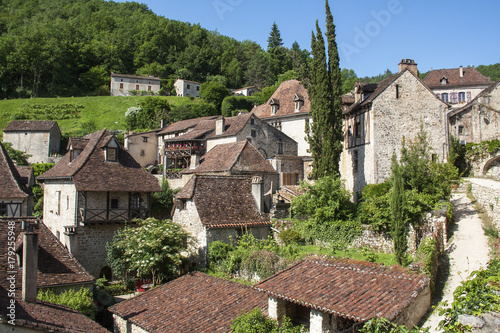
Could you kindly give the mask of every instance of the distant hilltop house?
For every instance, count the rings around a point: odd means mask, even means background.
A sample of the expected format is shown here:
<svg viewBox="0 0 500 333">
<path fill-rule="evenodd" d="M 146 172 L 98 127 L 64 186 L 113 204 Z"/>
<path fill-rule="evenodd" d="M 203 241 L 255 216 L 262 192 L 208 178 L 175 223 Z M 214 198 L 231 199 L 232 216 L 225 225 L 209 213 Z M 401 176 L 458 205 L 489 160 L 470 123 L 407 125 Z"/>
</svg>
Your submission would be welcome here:
<svg viewBox="0 0 500 333">
<path fill-rule="evenodd" d="M 199 91 L 202 84 L 198 82 L 194 81 L 187 80 L 181 79 L 177 79 L 174 84 L 174 86 L 177 96 L 184 97 L 192 96 L 193 97 L 200 97 L 200 95 Z"/>
<path fill-rule="evenodd" d="M 483 90 L 493 83 L 490 78 L 484 76 L 475 67 L 464 67 L 460 66 L 460 68 L 431 70 L 424 79 L 424 83 L 443 101 L 450 104 L 453 107 L 460 107 L 470 102 Z"/>
<path fill-rule="evenodd" d="M 21 120 L 10 122 L 4 129 L 3 141 L 12 143 L 12 148 L 26 153 L 32 156 L 28 158 L 28 163 L 48 163 L 53 162 L 54 155 L 58 153 L 60 149 L 61 132 L 56 121 L 40 121 Z"/>
<path fill-rule="evenodd" d="M 151 193 L 162 191 L 155 176 L 148 173 L 121 147 L 116 138 L 105 129 L 79 138 L 71 138 L 68 144 L 68 152 L 55 166 L 41 175 L 37 179 L 44 184 L 44 222 L 52 232 L 69 250 L 89 272 L 95 276 L 111 277 L 111 270 L 107 266 L 105 244 L 112 240 L 115 231 L 123 227 L 125 223 L 137 218 L 143 219 L 151 216 Z"/>
<path fill-rule="evenodd" d="M 346 188 L 355 193 L 361 192 L 365 185 L 382 183 L 391 176 L 391 158 L 394 152 L 400 157 L 403 137 L 409 142 L 415 139 L 422 127 L 426 132 L 429 145 L 436 160 L 445 161 L 448 155 L 449 144 L 447 133 L 448 126 L 446 116 L 450 106 L 438 98 L 417 76 L 417 66 L 412 59 L 403 59 L 399 66 L 399 72 L 377 84 L 356 84 L 355 91 L 355 102 L 343 112 L 344 131 L 345 136 L 340 168 L 342 177 L 346 182 Z"/>
<path fill-rule="evenodd" d="M 111 73 L 110 92 L 111 96 L 131 96 L 134 94 L 130 91 L 138 91 L 136 92 L 144 91 L 149 94 L 158 94 L 160 90 L 161 79 L 157 77 L 151 76 L 140 76 L 136 75 L 120 74 L 112 72 Z"/>
<path fill-rule="evenodd" d="M 247 86 L 249 87 L 245 87 L 237 89 L 232 90 L 231 93 L 235 96 L 249 96 L 254 95 L 252 94 L 258 91 L 258 89 L 254 86 Z"/>
</svg>

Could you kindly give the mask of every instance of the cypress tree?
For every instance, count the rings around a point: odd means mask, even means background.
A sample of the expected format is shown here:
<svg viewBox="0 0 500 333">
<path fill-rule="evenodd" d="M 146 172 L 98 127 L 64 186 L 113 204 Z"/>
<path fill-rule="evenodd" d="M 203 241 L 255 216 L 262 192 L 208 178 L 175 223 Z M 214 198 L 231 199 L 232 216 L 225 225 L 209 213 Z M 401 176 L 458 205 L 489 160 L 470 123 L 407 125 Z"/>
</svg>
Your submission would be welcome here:
<svg viewBox="0 0 500 333">
<path fill-rule="evenodd" d="M 396 158 L 395 153 L 392 158 L 392 168 L 393 178 L 392 191 L 390 199 L 390 206 L 392 218 L 392 233 L 395 253 L 397 261 L 400 265 L 404 265 L 406 261 L 407 238 L 406 233 L 406 218 L 404 213 L 406 201 L 404 189 L 404 182 L 400 166 Z"/>
<path fill-rule="evenodd" d="M 335 39 L 335 27 L 327 0 L 325 2 L 327 21 L 328 60 L 326 56 L 325 42 L 317 20 L 316 23 L 316 36 L 313 35 L 311 46 L 313 58 L 311 64 L 311 83 L 309 89 L 309 95 L 311 103 L 311 111 L 312 123 L 309 128 L 306 128 L 308 141 L 310 145 L 310 151 L 313 158 L 313 178 L 318 178 L 326 176 L 339 174 L 339 166 L 342 149 L 342 116 L 341 83 L 338 49 Z"/>
</svg>

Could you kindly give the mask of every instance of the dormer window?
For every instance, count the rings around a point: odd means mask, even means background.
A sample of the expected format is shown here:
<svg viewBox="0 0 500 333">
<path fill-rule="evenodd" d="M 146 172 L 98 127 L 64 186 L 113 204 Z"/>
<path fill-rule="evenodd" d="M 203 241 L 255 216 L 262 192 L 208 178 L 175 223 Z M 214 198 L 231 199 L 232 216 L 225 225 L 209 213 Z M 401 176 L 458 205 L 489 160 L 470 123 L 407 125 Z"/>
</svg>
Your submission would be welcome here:
<svg viewBox="0 0 500 333">
<path fill-rule="evenodd" d="M 448 79 L 444 76 L 443 76 L 440 81 L 441 85 L 445 85 L 448 84 Z"/>
<path fill-rule="evenodd" d="M 304 101 L 303 97 L 297 94 L 295 94 L 294 98 L 295 108 L 295 112 L 299 112 L 304 103 L 303 101 Z"/>
<path fill-rule="evenodd" d="M 276 99 L 272 98 L 270 102 L 269 103 L 271 106 L 271 114 L 273 115 L 277 114 L 276 113 L 279 109 L 279 101 Z"/>
<path fill-rule="evenodd" d="M 280 106 L 274 105 L 272 105 L 271 108 L 271 114 L 274 115 L 275 115 L 279 107 Z"/>
<path fill-rule="evenodd" d="M 106 150 L 106 161 L 112 162 L 116 162 L 117 160 L 117 148 L 107 147 Z"/>
</svg>

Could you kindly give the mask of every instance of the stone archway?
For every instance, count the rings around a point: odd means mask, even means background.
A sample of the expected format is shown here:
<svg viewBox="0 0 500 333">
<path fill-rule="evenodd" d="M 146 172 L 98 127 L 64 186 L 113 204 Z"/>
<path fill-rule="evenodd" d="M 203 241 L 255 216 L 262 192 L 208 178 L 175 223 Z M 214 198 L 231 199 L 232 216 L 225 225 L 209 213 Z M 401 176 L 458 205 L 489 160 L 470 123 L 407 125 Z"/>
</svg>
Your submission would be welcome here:
<svg viewBox="0 0 500 333">
<path fill-rule="evenodd" d="M 500 154 L 486 161 L 482 169 L 482 176 L 489 175 L 500 179 Z"/>
<path fill-rule="evenodd" d="M 112 280 L 112 269 L 108 266 L 106 266 L 101 269 L 99 274 L 99 278 L 101 278 L 105 277 L 108 281 Z"/>
</svg>

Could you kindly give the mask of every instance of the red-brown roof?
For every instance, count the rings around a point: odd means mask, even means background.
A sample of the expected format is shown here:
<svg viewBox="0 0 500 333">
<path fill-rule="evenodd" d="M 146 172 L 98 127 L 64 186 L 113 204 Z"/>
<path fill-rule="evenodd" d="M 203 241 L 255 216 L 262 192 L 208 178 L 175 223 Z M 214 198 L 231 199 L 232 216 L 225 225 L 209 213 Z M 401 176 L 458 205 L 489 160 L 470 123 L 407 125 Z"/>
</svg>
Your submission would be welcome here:
<svg viewBox="0 0 500 333">
<path fill-rule="evenodd" d="M 34 182 L 34 178 L 33 167 L 29 166 L 16 166 L 16 168 L 20 176 L 21 181 L 26 187 L 30 188 L 30 185 Z"/>
<path fill-rule="evenodd" d="M 467 110 L 473 105 L 477 104 L 478 100 L 481 98 L 486 96 L 490 94 L 496 89 L 500 86 L 500 80 L 495 82 L 486 88 L 477 95 L 472 101 L 468 103 L 464 106 L 455 110 L 454 110 L 447 115 L 450 117 L 460 113 L 465 110 Z"/>
<path fill-rule="evenodd" d="M 43 301 L 37 301 L 34 303 L 29 303 L 16 298 L 15 301 L 15 326 L 37 331 L 47 332 L 68 333 L 110 333 L 106 329 L 82 314 L 65 306 Z M 5 316 L 6 309 L 10 304 L 10 298 L 7 297 L 5 291 L 0 290 L 0 307 L 2 310 L 0 313 L 0 329 L 6 325 L 10 318 Z"/>
<path fill-rule="evenodd" d="M 289 80 L 283 82 L 273 94 L 267 103 L 254 107 L 251 112 L 260 118 L 276 117 L 308 113 L 310 110 L 310 103 L 307 90 L 298 80 Z M 295 106 L 294 97 L 297 94 L 303 97 L 304 103 L 299 112 L 295 112 Z M 274 116 L 271 113 L 271 108 L 270 104 L 271 100 L 279 100 L 279 108 Z"/>
<path fill-rule="evenodd" d="M 240 141 L 240 142 L 217 145 L 204 155 L 200 165 L 194 169 L 187 169 L 181 173 L 187 174 L 194 173 L 198 174 L 221 173 L 226 172 L 232 174 L 236 174 L 249 173 L 253 174 L 272 173 L 277 173 L 271 165 L 253 145 L 247 141 Z"/>
<path fill-rule="evenodd" d="M 3 130 L 4 132 L 23 131 L 38 131 L 47 132 L 51 130 L 54 126 L 58 126 L 56 121 L 29 121 L 13 121 L 8 124 Z"/>
<path fill-rule="evenodd" d="M 85 137 L 88 141 L 80 155 L 74 161 L 70 161 L 70 154 L 69 152 L 51 169 L 40 175 L 37 179 L 43 181 L 50 179 L 67 178 L 71 178 L 75 185 L 78 191 L 102 191 L 125 192 L 160 192 L 161 189 L 156 178 L 141 168 L 140 166 L 127 151 L 119 147 L 118 152 L 118 162 L 106 162 L 103 147 L 112 139 L 107 130 L 102 130 Z M 84 141 L 77 141 L 81 143 Z"/>
<path fill-rule="evenodd" d="M 371 319 L 376 316 L 392 320 L 408 306 L 429 284 L 429 278 L 423 275 L 411 274 L 404 271 L 400 268 L 389 268 L 376 264 L 351 260 L 349 261 L 318 259 L 309 259 L 292 266 L 276 274 L 254 286 L 255 289 L 285 300 L 359 322 Z"/>
<path fill-rule="evenodd" d="M 196 332 L 230 332 L 231 321 L 244 312 L 248 312 L 255 308 L 267 309 L 267 297 L 247 286 L 230 281 L 210 276 L 200 272 L 193 272 L 109 308 L 111 312 L 150 333 L 169 332 L 175 333 Z"/>
<path fill-rule="evenodd" d="M 57 239 L 45 225 L 38 220 L 31 219 L 31 220 L 16 218 L 0 218 L 0 286 L 6 287 L 7 280 L 8 254 L 8 239 L 9 223 L 14 224 L 14 232 L 17 245 L 22 245 L 22 221 L 30 222 L 31 225 L 38 225 L 38 229 L 34 230 L 38 232 L 38 241 L 39 245 L 38 256 L 38 264 L 37 287 L 52 287 L 64 285 L 85 284 L 92 284 L 95 280 L 93 276 L 88 273 Z M 16 288 L 21 288 L 22 275 L 22 271 L 18 270 L 16 276 Z"/>
<path fill-rule="evenodd" d="M 27 187 L 23 181 L 17 169 L 1 142 L 0 143 L 0 198 L 25 198 L 33 194 Z"/>
<path fill-rule="evenodd" d="M 486 86 L 493 83 L 490 78 L 483 75 L 474 67 L 462 67 L 463 75 L 464 76 L 460 77 L 460 68 L 445 69 L 431 70 L 424 79 L 424 83 L 431 89 L 438 88 L 442 88 L 453 87 L 482 85 Z M 441 84 L 441 81 L 444 76 L 449 82 L 445 85 Z"/>
<path fill-rule="evenodd" d="M 169 125 L 165 128 L 158 132 L 157 135 L 163 135 L 169 133 L 173 133 L 187 130 L 194 127 L 204 120 L 215 119 L 218 117 L 216 116 L 205 116 L 207 117 L 202 117 L 190 119 L 188 119 L 176 122 Z"/>
<path fill-rule="evenodd" d="M 152 80 L 162 80 L 158 77 L 150 76 L 144 76 L 125 74 L 111 73 L 111 77 L 118 77 L 135 79 Z"/>
<path fill-rule="evenodd" d="M 176 199 L 189 200 L 193 200 L 202 223 L 209 228 L 217 228 L 247 226 L 266 226 L 270 225 L 270 219 L 259 212 L 251 191 L 252 186 L 250 177 L 233 176 L 219 176 L 199 175 L 193 176 L 183 189 L 176 195 Z"/>
</svg>

